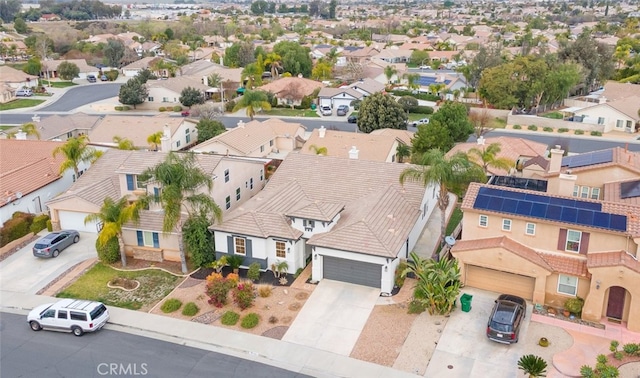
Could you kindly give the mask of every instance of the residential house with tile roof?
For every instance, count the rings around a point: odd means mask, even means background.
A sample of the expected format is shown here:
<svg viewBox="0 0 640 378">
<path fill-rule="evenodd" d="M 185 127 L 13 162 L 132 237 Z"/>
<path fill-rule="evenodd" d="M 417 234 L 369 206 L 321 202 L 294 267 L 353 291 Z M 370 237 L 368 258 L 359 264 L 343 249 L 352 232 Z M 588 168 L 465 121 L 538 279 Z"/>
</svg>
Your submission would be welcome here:
<svg viewBox="0 0 640 378">
<path fill-rule="evenodd" d="M 168 77 L 169 75 L 168 70 L 164 69 L 160 72 L 157 72 L 153 67 L 159 62 L 164 60 L 160 57 L 151 56 L 153 57 L 145 57 L 126 65 L 121 68 L 122 74 L 127 77 L 133 77 L 137 76 L 139 72 L 145 69 L 148 69 L 152 72 L 159 77 Z"/>
<path fill-rule="evenodd" d="M 537 303 L 561 309 L 568 298 L 579 297 L 585 299 L 582 319 L 606 323 L 611 321 L 625 325 L 630 331 L 640 331 L 640 265 L 638 258 L 640 252 L 640 155 L 619 148 L 563 157 L 563 151 L 557 148 L 552 150 L 546 174 L 527 180 L 521 180 L 521 185 L 504 186 L 504 180 L 496 184 L 471 184 L 461 206 L 464 213 L 462 224 L 462 239 L 452 248 L 451 253 L 459 262 L 464 283 L 469 286 L 517 295 Z M 545 185 L 530 185 L 533 180 Z"/>
<path fill-rule="evenodd" d="M 57 70 L 59 65 L 63 62 L 67 62 L 75 64 L 79 69 L 78 78 L 82 79 L 86 79 L 87 75 L 91 75 L 98 76 L 100 70 L 97 67 L 91 66 L 87 63 L 86 59 L 65 59 L 61 60 L 44 60 L 40 63 L 42 64 L 41 71 L 41 77 L 48 78 L 55 78 L 59 77 Z"/>
<path fill-rule="evenodd" d="M 352 101 L 364 99 L 365 95 L 361 92 L 349 87 L 334 88 L 332 87 L 323 87 L 318 94 L 318 99 L 319 107 L 328 106 L 335 110 L 342 105 L 350 106 Z"/>
<path fill-rule="evenodd" d="M 301 101 L 303 97 L 312 95 L 316 91 L 326 86 L 321 82 L 301 77 L 282 77 L 268 83 L 258 88 L 260 90 L 273 93 L 279 104 L 286 105 L 300 105 Z"/>
<path fill-rule="evenodd" d="M 162 152 L 141 151 L 107 150 L 101 158 L 66 191 L 48 202 L 52 223 L 55 229 L 74 229 L 85 232 L 97 233 L 99 225 L 92 222 L 85 224 L 84 220 L 87 215 L 98 212 L 105 198 L 109 197 L 115 200 L 125 196 L 132 200 L 143 194 L 157 195 L 162 189 L 157 183 L 143 183 L 137 179 L 145 170 L 164 161 L 166 154 Z M 230 211 L 242 205 L 245 201 L 259 193 L 265 183 L 265 165 L 268 161 L 257 159 L 238 158 L 207 154 L 195 154 L 196 163 L 204 173 L 213 179 L 213 186 L 210 192 L 202 188 L 202 193 L 208 193 L 223 211 L 223 218 Z M 164 214 L 160 204 L 151 204 L 149 209 L 142 212 L 139 224 L 130 223 L 123 227 L 123 235 L 127 255 L 137 258 L 158 261 L 180 261 L 177 232 L 162 233 L 162 225 Z M 187 213 L 182 215 L 186 219 Z"/>
<path fill-rule="evenodd" d="M 382 293 L 390 293 L 394 285 L 394 274 L 401 259 L 407 259 L 436 205 L 435 189 L 412 182 L 400 185 L 398 178 L 407 165 L 315 155 L 289 154 L 270 179 L 263 191 L 228 215 L 223 222 L 210 227 L 214 232 L 217 258 L 226 255 L 242 255 L 246 266 L 256 261 L 264 270 L 284 260 L 288 263 L 288 272 L 294 272 L 313 261 L 312 280 L 333 279 L 379 288 Z"/>
<path fill-rule="evenodd" d="M 152 109 L 156 110 L 160 107 L 171 108 L 175 106 L 181 106 L 179 99 L 183 90 L 187 87 L 191 87 L 201 91 L 206 99 L 209 95 L 207 91 L 212 88 L 203 83 L 202 77 L 180 76 L 176 77 L 171 77 L 165 80 L 150 80 L 146 83 L 148 90 L 147 101 L 137 107 L 144 109 Z"/>
<path fill-rule="evenodd" d="M 133 142 L 134 146 L 139 149 L 153 149 L 157 148 L 166 152 L 171 151 L 176 151 L 185 149 L 196 143 L 197 139 L 196 121 L 192 119 L 183 117 L 172 117 L 166 113 L 162 113 L 152 117 L 111 115 L 107 115 L 95 126 L 89 132 L 89 139 L 93 145 L 99 145 L 105 147 L 117 147 L 114 137 L 126 138 Z M 146 139 L 151 135 L 158 132 L 163 132 L 166 139 L 161 146 L 150 146 Z"/>
<path fill-rule="evenodd" d="M 575 115 L 581 117 L 581 122 L 600 125 L 603 127 L 603 132 L 618 131 L 633 133 L 637 132 L 640 128 L 640 94 L 633 96 L 620 98 L 581 109 L 574 112 Z"/>
<path fill-rule="evenodd" d="M 37 214 L 46 212 L 45 203 L 57 195 L 65 191 L 72 185 L 76 178 L 72 169 L 60 174 L 60 167 L 65 158 L 60 154 L 53 158 L 53 150 L 62 145 L 62 142 L 38 140 L 26 140 L 24 135 L 17 134 L 17 139 L 0 139 L 0 226 L 18 211 Z M 80 170 L 86 169 L 88 165 L 82 164 Z"/>
<path fill-rule="evenodd" d="M 201 143 L 194 147 L 193 151 L 201 153 L 212 153 L 224 155 L 250 157 L 282 159 L 289 153 L 303 146 L 306 129 L 301 123 L 289 122 L 276 118 L 269 118 L 263 121 L 255 120 L 245 123 L 241 120 L 237 126 L 215 137 Z"/>
<path fill-rule="evenodd" d="M 90 115 L 82 113 L 73 113 L 75 114 L 61 115 L 56 114 L 43 117 L 36 117 L 36 123 L 41 140 L 48 140 L 65 141 L 72 137 L 77 137 L 81 135 L 88 135 L 93 128 L 102 120 L 103 116 Z M 36 136 L 29 136 L 28 139 L 36 139 Z"/>
<path fill-rule="evenodd" d="M 32 87 L 38 85 L 38 76 L 29 74 L 6 65 L 0 65 L 0 82 L 12 89 L 15 94 L 15 90 L 25 87 Z"/>
</svg>

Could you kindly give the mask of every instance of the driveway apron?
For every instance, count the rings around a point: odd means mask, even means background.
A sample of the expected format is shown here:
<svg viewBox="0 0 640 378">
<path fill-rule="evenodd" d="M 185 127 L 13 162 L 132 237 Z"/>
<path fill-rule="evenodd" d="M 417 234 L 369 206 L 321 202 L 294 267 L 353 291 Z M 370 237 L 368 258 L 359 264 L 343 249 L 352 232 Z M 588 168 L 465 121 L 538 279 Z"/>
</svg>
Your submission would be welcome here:
<svg viewBox="0 0 640 378">
<path fill-rule="evenodd" d="M 350 354 L 358 339 L 379 296 L 380 289 L 324 279 L 313 292 L 282 339 L 284 341 L 316 348 L 347 356 Z"/>
</svg>

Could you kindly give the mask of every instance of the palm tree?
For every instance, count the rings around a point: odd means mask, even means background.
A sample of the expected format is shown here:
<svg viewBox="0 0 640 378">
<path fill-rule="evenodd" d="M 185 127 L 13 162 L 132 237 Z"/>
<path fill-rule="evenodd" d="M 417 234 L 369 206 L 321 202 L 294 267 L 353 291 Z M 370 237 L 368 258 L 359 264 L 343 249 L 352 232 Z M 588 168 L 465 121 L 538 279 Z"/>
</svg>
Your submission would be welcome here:
<svg viewBox="0 0 640 378">
<path fill-rule="evenodd" d="M 314 144 L 309 146 L 309 150 L 313 150 L 316 155 L 321 155 L 326 156 L 328 152 L 327 148 L 325 147 L 319 147 Z"/>
<path fill-rule="evenodd" d="M 146 207 L 147 200 L 146 197 L 140 197 L 135 202 L 130 203 L 127 196 L 124 196 L 117 201 L 115 201 L 109 197 L 105 198 L 101 207 L 98 213 L 90 214 L 85 217 L 84 223 L 95 222 L 102 222 L 102 228 L 99 233 L 97 241 L 100 246 L 105 246 L 113 237 L 117 238 L 121 255 L 122 267 L 126 266 L 126 259 L 125 246 L 122 233 L 122 227 L 127 223 L 131 221 L 137 224 L 140 217 L 140 209 Z"/>
<path fill-rule="evenodd" d="M 208 86 L 215 88 L 219 88 L 221 86 L 223 78 L 217 73 L 212 73 L 212 74 L 208 76 L 207 80 L 208 82 Z"/>
<path fill-rule="evenodd" d="M 26 123 L 21 126 L 19 130 L 8 133 L 8 138 L 15 138 L 16 134 L 21 131 L 25 133 L 28 137 L 32 135 L 36 137 L 39 141 L 41 137 L 41 135 L 37 127 L 34 123 Z"/>
<path fill-rule="evenodd" d="M 233 109 L 234 112 L 244 108 L 246 109 L 246 113 L 252 121 L 256 113 L 259 109 L 270 110 L 271 106 L 268 100 L 266 93 L 259 91 L 245 90 L 243 95 Z"/>
<path fill-rule="evenodd" d="M 193 153 L 179 154 L 172 152 L 167 155 L 164 161 L 153 167 L 147 169 L 141 176 L 141 180 L 149 182 L 157 182 L 161 188 L 159 196 L 154 197 L 155 201 L 161 204 L 164 212 L 163 227 L 163 232 L 177 232 L 179 240 L 179 248 L 183 274 L 187 272 L 186 258 L 184 248 L 184 241 L 182 232 L 183 222 L 183 213 L 187 213 L 189 219 L 195 214 L 203 212 L 211 217 L 211 220 L 222 221 L 222 211 L 209 194 L 213 185 L 213 179 L 201 170 Z M 198 191 L 204 188 L 206 189 L 204 193 Z"/>
<path fill-rule="evenodd" d="M 487 178 L 479 166 L 471 162 L 466 154 L 462 153 L 458 153 L 450 157 L 446 157 L 444 153 L 438 149 L 432 149 L 425 153 L 421 158 L 420 165 L 407 168 L 402 172 L 399 179 L 402 185 L 407 181 L 416 181 L 421 182 L 423 186 L 435 185 L 439 186 L 439 190 L 437 200 L 437 205 L 441 212 L 441 244 L 444 239 L 446 227 L 446 210 L 449 203 L 449 191 L 462 192 L 470 182 L 476 181 L 481 182 Z"/>
<path fill-rule="evenodd" d="M 529 375 L 529 378 L 546 377 L 546 373 L 547 363 L 543 358 L 530 354 L 529 355 L 525 355 L 520 358 L 517 364 L 519 369 L 524 371 L 524 373 Z"/>
<path fill-rule="evenodd" d="M 503 157 L 497 157 L 501 150 L 500 143 L 493 143 L 481 149 L 476 147 L 472 148 L 468 151 L 468 154 L 472 160 L 482 167 L 486 176 L 489 172 L 489 167 L 491 167 L 508 171 L 515 166 L 515 162 L 510 159 Z"/>
<path fill-rule="evenodd" d="M 411 154 L 411 147 L 403 143 L 399 143 L 396 149 L 396 153 L 398 157 L 398 161 L 399 163 L 403 163 L 405 157 L 409 157 Z"/>
<path fill-rule="evenodd" d="M 264 65 L 270 67 L 270 71 L 273 79 L 274 79 L 278 78 L 279 74 L 279 72 L 282 68 L 282 60 L 281 56 L 276 53 L 272 52 L 268 54 L 267 55 L 264 61 Z"/>
<path fill-rule="evenodd" d="M 387 65 L 384 69 L 384 73 L 387 79 L 388 83 L 392 82 L 391 81 L 391 78 L 398 73 L 398 70 L 392 65 Z"/>
<path fill-rule="evenodd" d="M 121 137 L 117 135 L 113 137 L 113 142 L 117 144 L 117 148 L 120 150 L 135 150 L 137 149 L 134 144 L 131 140 L 125 137 Z"/>
<path fill-rule="evenodd" d="M 158 145 L 162 144 L 161 143 L 161 140 L 163 136 L 163 132 L 159 131 L 148 136 L 147 141 L 152 147 L 153 145 L 153 150 L 156 151 L 158 150 Z"/>
<path fill-rule="evenodd" d="M 96 150 L 92 147 L 88 146 L 89 138 L 85 135 L 79 135 L 81 136 L 69 138 L 64 145 L 56 147 L 53 151 L 53 157 L 55 157 L 62 152 L 66 159 L 60 166 L 60 174 L 61 174 L 68 169 L 74 169 L 75 177 L 79 177 L 79 164 L 84 163 L 94 163 L 102 154 L 102 152 Z"/>
<path fill-rule="evenodd" d="M 407 85 L 411 90 L 419 88 L 419 83 L 420 75 L 418 74 L 412 73 L 408 73 L 403 76 L 403 77 L 407 79 Z"/>
</svg>

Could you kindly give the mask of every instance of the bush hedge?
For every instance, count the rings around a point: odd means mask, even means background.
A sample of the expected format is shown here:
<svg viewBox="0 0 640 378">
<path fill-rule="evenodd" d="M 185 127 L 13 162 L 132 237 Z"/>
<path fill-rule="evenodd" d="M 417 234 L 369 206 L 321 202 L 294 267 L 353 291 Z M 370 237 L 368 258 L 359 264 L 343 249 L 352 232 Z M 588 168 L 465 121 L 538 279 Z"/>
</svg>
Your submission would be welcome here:
<svg viewBox="0 0 640 378">
<path fill-rule="evenodd" d="M 434 109 L 432 107 L 428 106 L 423 106 L 417 105 L 419 106 L 411 107 L 409 110 L 410 113 L 422 114 L 429 115 L 434 113 Z"/>
<path fill-rule="evenodd" d="M 240 317 L 241 316 L 237 313 L 232 311 L 226 311 L 221 318 L 221 324 L 231 326 L 235 325 L 238 321 Z"/>
<path fill-rule="evenodd" d="M 569 129 L 567 128 L 559 128 L 558 131 L 558 133 L 564 133 L 569 131 Z"/>
<path fill-rule="evenodd" d="M 520 125 L 516 124 L 517 125 L 513 125 L 513 129 L 520 130 L 522 127 Z"/>
<path fill-rule="evenodd" d="M 228 112 L 232 112 L 236 105 L 236 103 L 233 99 L 225 104 L 225 110 Z"/>
<path fill-rule="evenodd" d="M 101 261 L 108 264 L 112 264 L 120 260 L 120 248 L 117 237 L 113 237 L 107 241 L 105 245 L 101 246 L 96 239 L 95 245 L 98 256 Z"/>
<path fill-rule="evenodd" d="M 0 228 L 0 247 L 1 247 L 28 234 L 35 217 L 33 214 L 17 212 L 13 214 L 11 219 L 5 222 L 2 228 Z"/>
<path fill-rule="evenodd" d="M 165 112 L 167 109 L 164 107 L 162 106 L 158 108 L 159 112 Z"/>
<path fill-rule="evenodd" d="M 182 305 L 181 301 L 175 298 L 172 298 L 167 300 L 163 303 L 161 307 L 161 311 L 164 313 L 169 313 L 177 311 Z"/>
<path fill-rule="evenodd" d="M 574 135 L 582 135 L 584 134 L 584 130 L 579 129 L 575 129 L 577 130 L 574 130 Z"/>
<path fill-rule="evenodd" d="M 194 316 L 199 312 L 199 308 L 197 306 L 194 302 L 188 302 L 185 306 L 182 311 L 182 315 L 189 316 Z"/>
<path fill-rule="evenodd" d="M 46 214 L 40 214 L 34 218 L 33 222 L 30 227 L 30 231 L 34 234 L 36 234 L 47 227 L 47 223 L 49 220 L 49 216 Z"/>
<path fill-rule="evenodd" d="M 551 127 L 543 127 L 543 131 L 548 132 L 553 132 L 554 129 Z"/>
<path fill-rule="evenodd" d="M 241 327 L 246 329 L 250 329 L 253 328 L 258 325 L 259 321 L 259 316 L 255 313 L 249 313 L 242 319 L 241 323 Z"/>
<path fill-rule="evenodd" d="M 529 125 L 527 128 L 528 130 L 533 131 L 537 131 L 538 129 L 539 128 L 535 125 Z"/>
<path fill-rule="evenodd" d="M 48 232 L 52 232 L 53 230 L 53 226 L 51 220 L 47 220 L 46 223 L 46 227 Z"/>
<path fill-rule="evenodd" d="M 173 112 L 180 112 L 182 111 L 182 107 L 180 106 L 174 106 L 173 108 Z"/>
<path fill-rule="evenodd" d="M 110 70 L 104 73 L 107 77 L 109 82 L 110 81 L 114 81 L 118 78 L 119 72 L 120 71 L 113 69 L 115 70 Z"/>
<path fill-rule="evenodd" d="M 247 278 L 254 282 L 259 280 L 260 278 L 260 264 L 257 262 L 253 262 L 255 263 L 250 264 L 247 273 Z"/>
<path fill-rule="evenodd" d="M 598 131 L 591 131 L 590 135 L 593 136 L 602 136 L 602 132 Z"/>
</svg>

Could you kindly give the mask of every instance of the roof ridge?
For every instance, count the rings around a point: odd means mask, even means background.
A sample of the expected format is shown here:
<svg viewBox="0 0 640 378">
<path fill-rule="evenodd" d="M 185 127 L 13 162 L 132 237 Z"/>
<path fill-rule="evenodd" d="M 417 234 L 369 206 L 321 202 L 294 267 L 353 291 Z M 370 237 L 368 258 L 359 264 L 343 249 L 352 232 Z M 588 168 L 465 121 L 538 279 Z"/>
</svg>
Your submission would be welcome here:
<svg viewBox="0 0 640 378">
<path fill-rule="evenodd" d="M 41 163 L 42 161 L 50 159 L 49 157 L 43 157 L 39 159 L 31 161 L 32 162 L 24 163 L 26 164 L 8 171 L 4 172 L 0 172 L 0 177 L 4 177 L 6 176 L 22 170 L 28 168 L 32 167 L 33 165 Z"/>
</svg>

